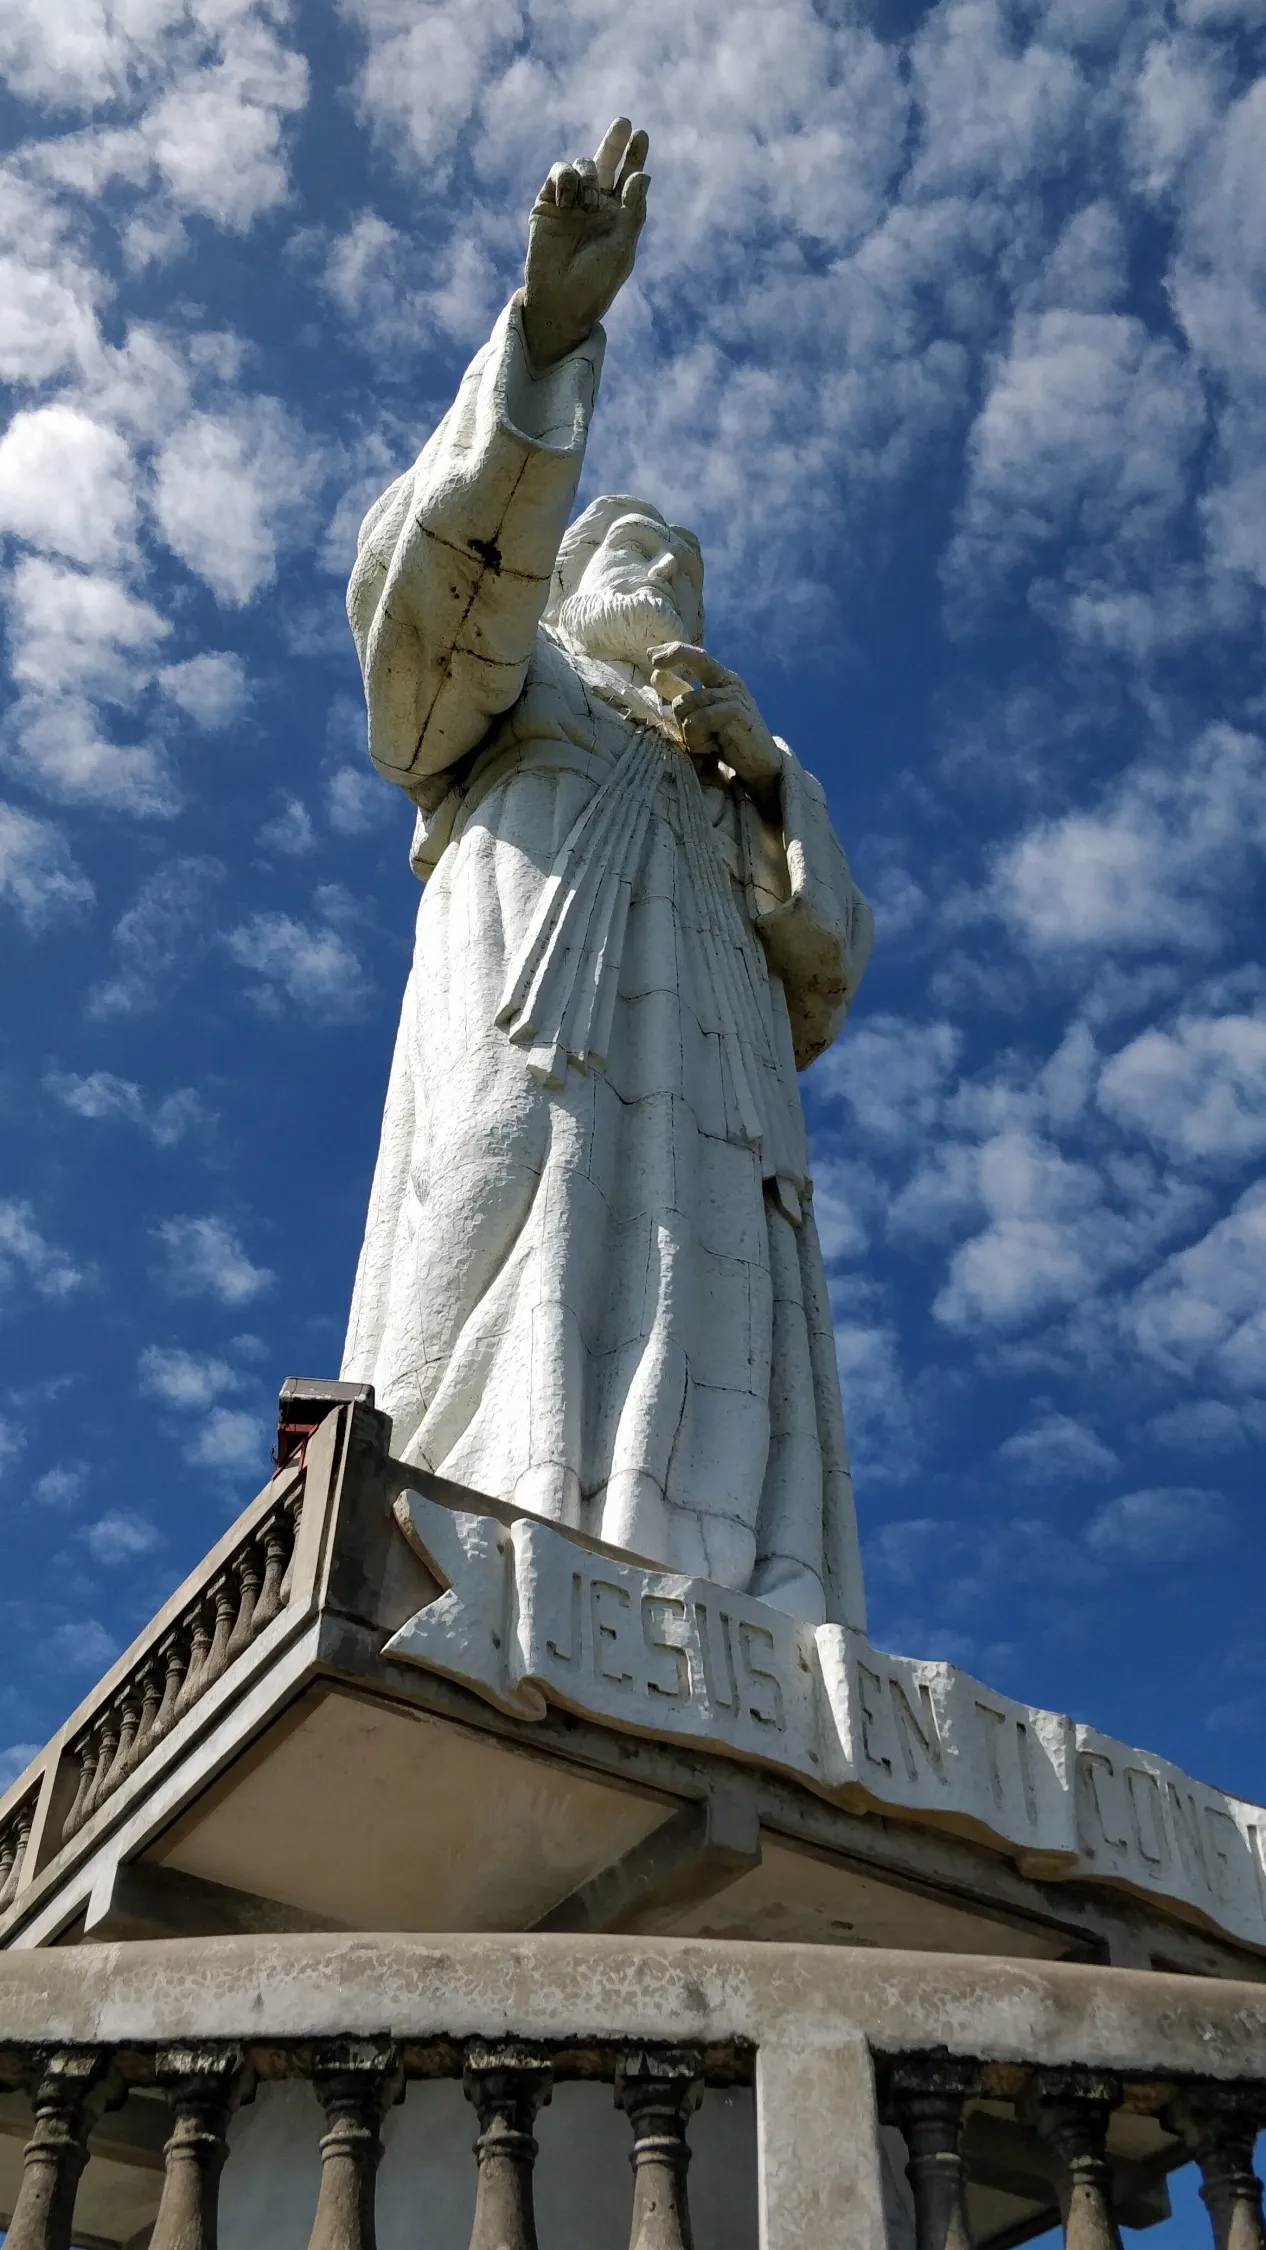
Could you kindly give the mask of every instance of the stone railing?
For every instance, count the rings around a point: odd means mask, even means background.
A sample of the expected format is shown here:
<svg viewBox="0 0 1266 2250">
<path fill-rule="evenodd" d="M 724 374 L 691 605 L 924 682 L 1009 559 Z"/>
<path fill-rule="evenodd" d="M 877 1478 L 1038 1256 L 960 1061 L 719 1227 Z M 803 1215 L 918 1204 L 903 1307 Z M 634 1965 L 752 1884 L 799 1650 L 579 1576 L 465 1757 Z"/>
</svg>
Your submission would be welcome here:
<svg viewBox="0 0 1266 2250">
<path fill-rule="evenodd" d="M 58 1841 L 67 1843 L 275 1619 L 289 1600 L 294 1551 L 303 1502 L 302 1479 L 295 1475 L 281 1494 L 251 1514 L 245 1536 L 211 1578 L 161 1631 L 69 1744 L 68 1754 L 78 1772 L 75 1793 L 61 1823 Z"/>
<path fill-rule="evenodd" d="M 18 1892 L 28 1852 L 38 1801 L 38 1788 L 29 1788 L 0 1820 L 0 1916 L 4 1913 Z"/>
<path fill-rule="evenodd" d="M 6 1793 L 0 1794 L 0 1949 L 35 1897 L 127 1820 L 208 1728 L 212 1728 L 315 1620 L 332 1508 L 350 1443 L 349 1415 L 334 1412 L 298 1455 L 273 1477 Z"/>
<path fill-rule="evenodd" d="M 317 2250 L 374 2250 L 376 2173 L 392 2111 L 407 2093 L 424 2143 L 401 2227 L 399 2204 L 382 2237 L 461 2250 L 533 2250 L 536 2132 L 545 2104 L 596 2080 L 609 2082 L 632 2158 L 631 2250 L 690 2250 L 687 2171 L 692 2136 L 705 2141 L 709 2107 L 747 2101 L 748 2162 L 737 2138 L 692 2215 L 700 2250 L 757 2242 L 766 2250 L 889 2250 L 968 2250 L 967 2198 L 976 2166 L 1007 2176 L 981 2149 L 1023 2136 L 1039 2151 L 1069 2250 L 1116 2250 L 1122 2146 L 1153 2145 L 1158 2173 L 1195 2158 L 1217 2250 L 1262 2250 L 1261 2192 L 1251 2164 L 1254 2131 L 1266 2118 L 1266 2002 L 1260 1987 L 1137 1971 L 842 1949 L 663 1939 L 317 1937 L 55 1948 L 0 1957 L 0 2083 L 28 2094 L 34 2121 L 8 2211 L 8 2250 L 68 2250 L 69 2242 L 150 2241 L 150 2250 L 190 2250 L 220 2241 L 224 2249 L 306 2240 Z M 573 2108 L 563 2160 L 581 2209 L 541 2227 L 544 2250 L 578 2250 L 612 2230 L 595 2225 L 590 2169 L 599 2135 Z M 127 2205 L 126 2236 L 90 2182 L 122 2144 L 145 2153 L 151 2201 Z M 473 2168 L 461 2119 L 442 2081 L 458 2083 L 479 2119 Z M 909 2184 L 894 2201 L 893 2141 Z M 241 2105 L 268 2112 L 259 2132 Z M 149 2119 L 123 2131 L 129 2109 Z M 752 2210 L 734 2204 L 747 2181 Z"/>
</svg>

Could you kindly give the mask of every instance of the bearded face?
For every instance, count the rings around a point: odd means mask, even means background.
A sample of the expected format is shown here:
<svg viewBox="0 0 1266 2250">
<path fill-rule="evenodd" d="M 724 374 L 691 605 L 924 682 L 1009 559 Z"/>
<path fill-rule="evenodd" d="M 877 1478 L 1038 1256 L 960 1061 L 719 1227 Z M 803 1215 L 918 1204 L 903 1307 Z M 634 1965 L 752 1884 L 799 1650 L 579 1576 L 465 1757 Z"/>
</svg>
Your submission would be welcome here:
<svg viewBox="0 0 1266 2250">
<path fill-rule="evenodd" d="M 648 517 L 628 516 L 614 524 L 590 560 L 574 592 L 560 604 L 555 622 L 567 638 L 591 656 L 634 665 L 638 670 L 649 671 L 650 651 L 670 640 L 697 641 L 702 627 L 702 564 L 696 544 L 686 535 Z"/>
</svg>

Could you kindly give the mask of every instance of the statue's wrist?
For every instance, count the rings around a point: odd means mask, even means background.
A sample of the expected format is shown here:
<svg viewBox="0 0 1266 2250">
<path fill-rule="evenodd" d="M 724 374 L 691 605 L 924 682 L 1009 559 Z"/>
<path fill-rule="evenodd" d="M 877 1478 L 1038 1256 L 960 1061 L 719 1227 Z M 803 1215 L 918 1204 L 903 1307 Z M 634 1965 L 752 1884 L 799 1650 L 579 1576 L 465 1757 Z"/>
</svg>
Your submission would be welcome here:
<svg viewBox="0 0 1266 2250">
<path fill-rule="evenodd" d="M 530 360 L 535 371 L 544 373 L 556 366 L 586 342 L 592 333 L 593 323 L 568 322 L 542 313 L 525 292 L 520 295 L 520 310 L 524 336 Z"/>
</svg>

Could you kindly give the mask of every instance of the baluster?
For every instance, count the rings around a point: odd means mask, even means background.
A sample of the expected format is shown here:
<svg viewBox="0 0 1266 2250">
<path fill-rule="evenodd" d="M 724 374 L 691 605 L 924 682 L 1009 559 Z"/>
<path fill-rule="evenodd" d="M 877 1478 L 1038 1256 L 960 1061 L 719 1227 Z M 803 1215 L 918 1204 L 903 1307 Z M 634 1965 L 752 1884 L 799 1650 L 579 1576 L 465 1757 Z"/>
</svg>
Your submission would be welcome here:
<svg viewBox="0 0 1266 2250">
<path fill-rule="evenodd" d="M 160 1667 L 152 1658 L 147 1664 L 140 1681 L 141 1703 L 140 1723 L 135 1741 L 132 1763 L 134 1769 L 144 1759 L 153 1743 L 161 1704 Z"/>
<path fill-rule="evenodd" d="M 1201 2196 L 1209 2213 L 1215 2250 L 1266 2250 L 1266 2228 L 1263 2223 L 1262 2185 L 1252 2164 L 1256 2134 L 1266 2112 L 1266 2099 L 1261 2090 L 1212 2085 L 1185 2092 L 1172 2106 L 1164 2122 L 1181 2134 L 1202 2172 Z"/>
<path fill-rule="evenodd" d="M 6 1904 L 9 1881 L 16 1857 L 16 1834 L 7 1830 L 0 1837 L 0 1909 Z"/>
<path fill-rule="evenodd" d="M 547 2058 L 520 2045 L 475 2045 L 468 2051 L 463 2078 L 464 2089 L 479 2117 L 480 2131 L 474 2145 L 478 2165 L 476 2202 L 470 2250 L 537 2250 L 533 2200 L 533 2167 L 539 2149 L 531 2128 L 540 2106 L 551 2098 L 552 2070 Z"/>
<path fill-rule="evenodd" d="M 284 1513 L 287 1520 L 289 1551 L 280 1591 L 280 1604 L 284 1607 L 290 1598 L 299 1531 L 303 1508 L 303 1490 L 301 1486 L 284 1504 Z"/>
<path fill-rule="evenodd" d="M 906 2169 L 914 2200 L 917 2250 L 971 2250 L 971 2237 L 966 2214 L 964 2169 L 961 2146 L 965 2100 L 979 2082 L 975 2066 L 944 2057 L 911 2056 L 895 2063 L 888 2086 L 892 2107 L 908 2150 Z"/>
<path fill-rule="evenodd" d="M 374 2042 L 345 2041 L 317 2053 L 312 2078 L 328 2122 L 320 2144 L 322 2167 L 320 2193 L 308 2250 L 375 2250 L 375 2181 L 382 2150 L 379 2128 L 385 2108 L 403 2093 L 403 2078 L 392 2047 Z"/>
<path fill-rule="evenodd" d="M 134 1762 L 133 1752 L 140 1721 L 140 1707 L 136 1683 L 132 1683 L 124 1689 L 119 1701 L 120 1725 L 118 1745 L 104 1784 L 102 1796 L 112 1794 L 129 1773 Z"/>
<path fill-rule="evenodd" d="M 249 1644 L 252 1634 L 254 1612 L 261 1587 L 261 1568 L 258 1550 L 253 1540 L 230 1564 L 237 1580 L 238 1594 L 237 1614 L 228 1643 L 228 1663 L 233 1663 Z"/>
<path fill-rule="evenodd" d="M 166 1636 L 160 1647 L 159 1654 L 165 1672 L 162 1697 L 151 1733 L 151 1744 L 161 1741 L 176 1722 L 179 1700 L 188 1662 L 184 1629 L 178 1626 Z"/>
<path fill-rule="evenodd" d="M 189 1623 L 189 1657 L 184 1679 L 175 1703 L 175 1717 L 177 1721 L 183 1717 L 197 1700 L 202 1688 L 204 1671 L 211 1640 L 211 1634 L 205 1602 L 202 1602 L 192 1616 Z"/>
<path fill-rule="evenodd" d="M 93 1777 L 84 1803 L 82 1825 L 90 1820 L 103 1798 L 107 1776 L 117 1747 L 118 1723 L 113 1707 L 108 1707 L 97 1722 L 97 1757 Z"/>
<path fill-rule="evenodd" d="M 701 2057 L 691 2050 L 626 2052 L 617 2065 L 614 2100 L 628 2114 L 635 2139 L 630 2161 L 635 2174 L 629 2250 L 693 2250 L 686 2182 L 690 2153 L 686 2136 L 687 2121 L 702 2099 Z"/>
<path fill-rule="evenodd" d="M 160 2203 L 149 2250 L 217 2250 L 219 2179 L 227 2153 L 227 2128 L 232 2109 L 249 2087 L 244 2083 L 242 2050 L 235 2048 L 177 2048 L 160 2052 L 156 2059 L 155 2081 L 167 2091 L 173 2113 L 172 2130 L 164 2148 L 165 2170 Z"/>
<path fill-rule="evenodd" d="M 1121 2239 L 1112 2208 L 1110 2168 L 1105 2149 L 1109 2118 L 1121 2095 L 1116 2080 L 1096 2073 L 1038 2072 L 1033 2090 L 1036 2100 L 1025 2105 L 1049 2151 L 1064 2229 L 1065 2250 L 1121 2250 Z"/>
<path fill-rule="evenodd" d="M 3 1854 L 0 1854 L 0 1913 L 6 1909 L 17 1895 L 34 1820 L 35 1804 L 32 1800 L 20 1809 L 6 1838 L 5 1849 L 8 1855 L 8 1865 L 3 1867 Z"/>
<path fill-rule="evenodd" d="M 237 1609 L 236 1593 L 227 1572 L 217 1579 L 210 1592 L 210 1601 L 214 1615 L 212 1640 L 199 1681 L 199 1695 L 205 1693 L 227 1670 L 229 1641 Z"/>
<path fill-rule="evenodd" d="M 62 1827 L 61 1841 L 68 1841 L 82 1824 L 85 1814 L 85 1807 L 95 1771 L 97 1755 L 95 1737 L 90 1728 L 80 1739 L 72 1754 L 78 1758 L 80 1771 L 76 1794 Z"/>
<path fill-rule="evenodd" d="M 93 2050 L 50 2056 L 34 2096 L 35 2127 L 24 2151 L 24 2168 L 15 2206 L 7 2232 L 5 2250 L 69 2250 L 77 2186 L 86 2160 L 88 2136 L 106 2101 L 109 2084 L 105 2074 L 105 2057 Z"/>
<path fill-rule="evenodd" d="M 265 1562 L 263 1581 L 252 1619 L 252 1638 L 256 1637 L 278 1615 L 282 1605 L 282 1589 L 288 1551 L 285 1519 L 280 1512 L 268 1520 L 261 1535 Z"/>
</svg>

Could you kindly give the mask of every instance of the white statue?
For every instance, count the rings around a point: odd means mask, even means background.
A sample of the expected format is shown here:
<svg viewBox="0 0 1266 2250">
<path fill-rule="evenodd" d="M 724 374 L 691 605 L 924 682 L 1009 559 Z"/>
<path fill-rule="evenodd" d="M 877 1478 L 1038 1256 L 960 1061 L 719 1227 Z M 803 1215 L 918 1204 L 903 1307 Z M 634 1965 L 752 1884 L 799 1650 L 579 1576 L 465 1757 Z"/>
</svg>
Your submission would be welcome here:
<svg viewBox="0 0 1266 2250">
<path fill-rule="evenodd" d="M 872 920 L 830 826 L 822 789 L 764 724 L 745 684 L 703 650 L 702 554 L 694 536 L 630 496 L 599 498 L 569 526 L 606 343 L 599 321 L 630 272 L 646 206 L 646 136 L 618 119 L 594 159 L 555 165 L 532 211 L 524 281 L 419 458 L 366 516 L 348 595 L 375 763 L 419 808 L 411 864 L 425 882 L 349 1327 L 343 1374 L 375 1384 L 399 1457 L 671 1568 L 758 1594 L 799 1619 L 865 1625 L 854 1511 L 826 1281 L 814 1220 L 797 1075 L 838 1033 L 870 950 Z"/>
</svg>

